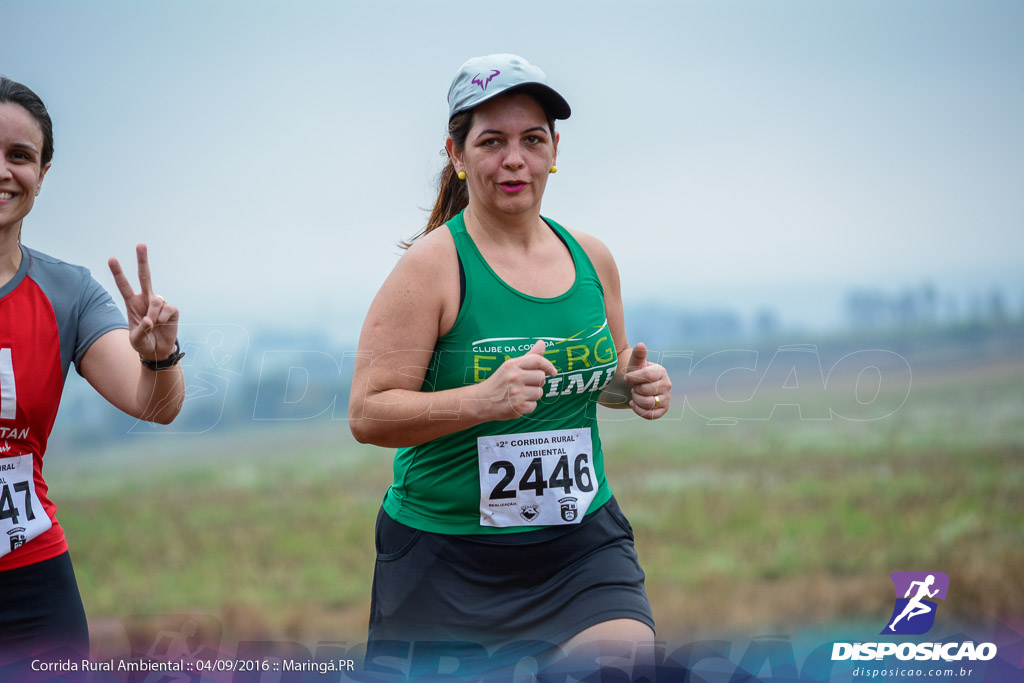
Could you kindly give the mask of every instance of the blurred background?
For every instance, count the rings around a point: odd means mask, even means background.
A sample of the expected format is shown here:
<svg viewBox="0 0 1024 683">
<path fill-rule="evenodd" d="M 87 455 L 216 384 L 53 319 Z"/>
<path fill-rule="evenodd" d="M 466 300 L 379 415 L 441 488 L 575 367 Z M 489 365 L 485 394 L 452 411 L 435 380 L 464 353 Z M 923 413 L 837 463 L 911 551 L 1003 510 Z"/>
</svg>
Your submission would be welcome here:
<svg viewBox="0 0 1024 683">
<path fill-rule="evenodd" d="M 646 342 L 674 377 L 674 412 L 654 425 L 610 410 L 601 414 L 611 484 L 634 526 L 661 637 L 685 640 L 729 631 L 754 635 L 860 622 L 879 629 L 892 608 L 891 571 L 945 571 L 951 579 L 944 615 L 961 623 L 990 620 L 1019 625 L 1024 609 L 1024 202 L 1024 7 L 1015 2 L 519 2 L 93 2 L 0 2 L 0 72 L 37 90 L 54 116 L 56 156 L 22 238 L 27 245 L 88 267 L 116 295 L 106 258 L 132 263 L 134 243 L 148 243 L 156 290 L 181 307 L 189 397 L 179 421 L 163 429 L 133 422 L 105 404 L 77 375 L 70 377 L 46 459 L 46 475 L 68 535 L 97 647 L 116 653 L 135 632 L 184 629 L 184 616 L 228 639 L 283 638 L 304 642 L 364 639 L 373 562 L 373 520 L 391 475 L 389 451 L 353 442 L 345 409 L 359 328 L 374 294 L 400 255 L 397 243 L 422 228 L 441 166 L 450 79 L 469 56 L 513 51 L 542 67 L 575 112 L 560 128 L 559 173 L 549 183 L 543 213 L 607 242 L 619 264 L 630 340 Z"/>
</svg>

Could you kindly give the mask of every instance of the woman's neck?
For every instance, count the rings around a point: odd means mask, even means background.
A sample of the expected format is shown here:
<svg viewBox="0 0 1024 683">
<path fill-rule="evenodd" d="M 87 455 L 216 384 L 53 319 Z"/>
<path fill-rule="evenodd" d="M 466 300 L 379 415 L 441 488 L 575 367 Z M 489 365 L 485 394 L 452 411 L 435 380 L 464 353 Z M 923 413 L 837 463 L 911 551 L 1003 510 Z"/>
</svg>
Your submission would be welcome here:
<svg viewBox="0 0 1024 683">
<path fill-rule="evenodd" d="M 504 214 L 497 216 L 478 210 L 470 204 L 464 212 L 464 221 L 469 232 L 477 241 L 481 238 L 499 245 L 515 245 L 528 249 L 539 239 L 545 237 L 544 225 L 539 215 L 531 212 L 511 215 Z"/>
<path fill-rule="evenodd" d="M 20 224 L 0 230 L 0 287 L 6 285 L 17 273 L 22 261 L 22 254 L 19 243 Z"/>
</svg>

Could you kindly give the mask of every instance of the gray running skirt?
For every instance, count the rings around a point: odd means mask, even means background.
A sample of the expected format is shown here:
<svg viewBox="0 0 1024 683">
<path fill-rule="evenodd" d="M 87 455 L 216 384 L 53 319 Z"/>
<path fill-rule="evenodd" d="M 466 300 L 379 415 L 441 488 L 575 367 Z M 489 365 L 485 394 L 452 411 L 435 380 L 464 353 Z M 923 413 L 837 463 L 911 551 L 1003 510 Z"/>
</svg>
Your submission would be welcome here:
<svg viewBox="0 0 1024 683">
<path fill-rule="evenodd" d="M 380 641 L 420 642 L 457 642 L 493 650 L 517 644 L 515 656 L 536 654 L 562 643 L 590 626 L 612 619 L 627 618 L 638 620 L 654 628 L 653 616 L 644 588 L 645 576 L 636 556 L 631 526 L 613 498 L 576 525 L 554 526 L 534 531 L 496 535 L 448 535 L 419 531 L 395 521 L 381 509 L 376 522 L 376 561 L 372 592 L 368 640 L 368 655 Z"/>
</svg>

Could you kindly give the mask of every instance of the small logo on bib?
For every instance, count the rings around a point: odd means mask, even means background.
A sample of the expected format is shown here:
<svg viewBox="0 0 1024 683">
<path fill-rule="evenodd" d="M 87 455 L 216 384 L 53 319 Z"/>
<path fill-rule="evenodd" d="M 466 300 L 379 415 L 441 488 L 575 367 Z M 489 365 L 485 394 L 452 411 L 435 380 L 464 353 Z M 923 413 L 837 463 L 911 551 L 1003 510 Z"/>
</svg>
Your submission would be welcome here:
<svg viewBox="0 0 1024 683">
<path fill-rule="evenodd" d="M 10 537 L 10 550 L 13 551 L 27 542 L 27 538 L 24 533 L 25 529 L 21 527 L 17 527 L 7 532 Z"/>
<path fill-rule="evenodd" d="M 534 520 L 540 513 L 538 505 L 523 505 L 519 513 L 521 517 L 528 522 Z"/>
<path fill-rule="evenodd" d="M 577 516 L 577 509 L 576 505 L 577 499 L 572 497 L 567 497 L 559 500 L 561 507 L 560 509 L 562 518 L 567 522 L 574 522 Z"/>
</svg>

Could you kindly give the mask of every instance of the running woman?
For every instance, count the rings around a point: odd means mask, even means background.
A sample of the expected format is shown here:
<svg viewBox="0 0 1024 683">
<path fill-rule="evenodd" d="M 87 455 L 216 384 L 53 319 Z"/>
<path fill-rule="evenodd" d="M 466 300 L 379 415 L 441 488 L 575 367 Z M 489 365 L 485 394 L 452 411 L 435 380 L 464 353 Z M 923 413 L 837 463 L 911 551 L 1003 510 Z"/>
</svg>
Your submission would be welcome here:
<svg viewBox="0 0 1024 683">
<path fill-rule="evenodd" d="M 33 91 L 21 84 L 0 76 L 0 356 L 0 662 L 58 650 L 67 659 L 88 657 L 89 639 L 86 618 L 64 536 L 43 471 L 43 459 L 69 367 L 73 361 L 79 373 L 109 402 L 135 418 L 167 424 L 176 417 L 184 399 L 184 384 L 177 341 L 178 309 L 154 293 L 144 244 L 137 247 L 140 291 L 136 292 L 115 258 L 108 263 L 127 308 L 128 325 L 109 295 L 83 267 L 72 265 L 24 246 L 20 239 L 24 220 L 40 192 L 53 155 L 52 121 L 43 103 Z"/>
<path fill-rule="evenodd" d="M 375 567 L 368 642 L 403 640 L 465 641 L 533 656 L 539 648 L 603 641 L 624 641 L 648 647 L 654 641 L 654 623 L 629 523 L 611 494 L 596 416 L 597 404 L 632 410 L 644 419 L 660 419 L 670 407 L 671 383 L 664 367 L 648 361 L 646 346 L 627 342 L 617 267 L 607 247 L 595 238 L 540 216 L 542 198 L 555 167 L 559 138 L 554 122 L 570 117 L 570 107 L 539 69 L 516 55 L 498 54 L 468 60 L 449 87 L 448 162 L 441 175 L 439 194 L 425 230 L 414 239 L 372 303 L 362 330 L 350 401 L 350 426 L 358 441 L 396 449 L 393 480 L 377 519 Z"/>
</svg>

